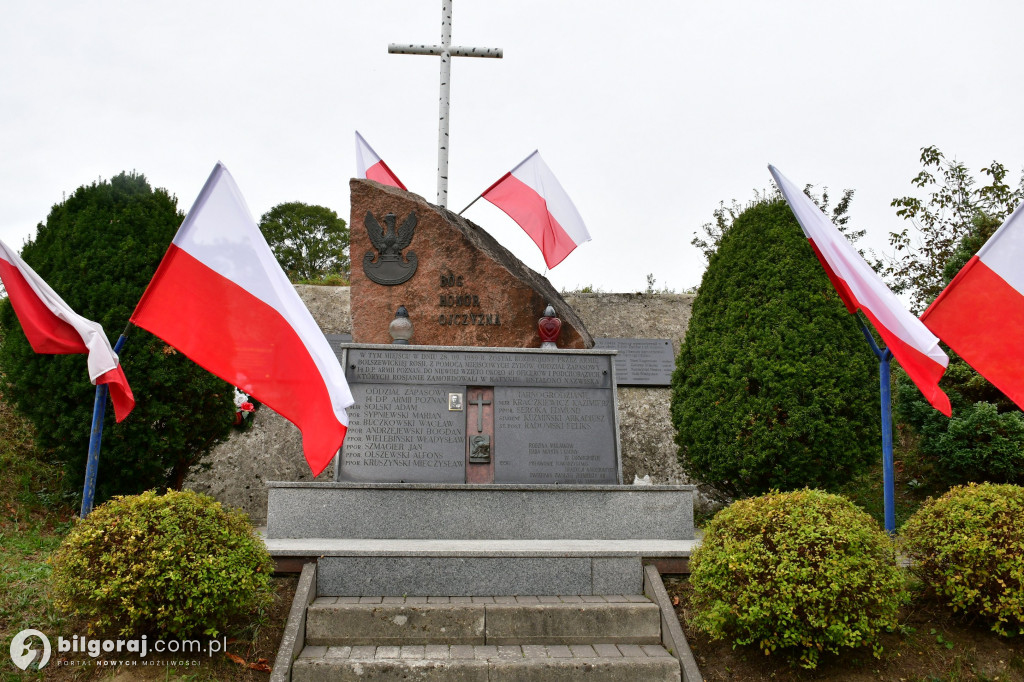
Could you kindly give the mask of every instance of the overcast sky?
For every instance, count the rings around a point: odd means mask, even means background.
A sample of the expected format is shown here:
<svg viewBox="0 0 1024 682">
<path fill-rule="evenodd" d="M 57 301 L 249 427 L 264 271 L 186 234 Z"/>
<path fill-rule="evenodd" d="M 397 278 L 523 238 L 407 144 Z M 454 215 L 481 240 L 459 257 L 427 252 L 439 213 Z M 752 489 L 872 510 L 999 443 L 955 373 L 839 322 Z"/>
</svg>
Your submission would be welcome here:
<svg viewBox="0 0 1024 682">
<path fill-rule="evenodd" d="M 889 203 L 911 191 L 921 146 L 934 145 L 976 170 L 995 159 L 1011 167 L 1015 183 L 1024 162 L 1024 65 L 1019 46 L 1024 4 L 1016 1 L 744 1 L 454 0 L 453 44 L 504 48 L 503 60 L 453 58 L 449 208 L 459 210 L 537 147 L 576 204 L 593 237 L 547 275 L 558 289 L 591 285 L 609 291 L 642 291 L 651 272 L 660 287 L 683 288 L 698 284 L 706 263 L 689 241 L 722 200 L 746 200 L 771 185 L 769 162 L 795 182 L 856 189 L 851 223 L 868 231 L 869 247 L 884 248 L 887 234 L 904 226 Z M 391 42 L 438 43 L 441 0 L 143 1 L 53 1 L 3 3 L 0 18 L 0 239 L 19 249 L 54 204 L 81 185 L 134 168 L 176 196 L 186 212 L 218 159 L 230 169 L 256 217 L 285 200 L 323 204 L 349 220 L 348 180 L 355 174 L 354 131 L 358 129 L 412 191 L 435 201 L 439 59 L 386 53 Z M 545 271 L 538 249 L 506 215 L 481 200 L 466 213 L 535 270 Z"/>
</svg>

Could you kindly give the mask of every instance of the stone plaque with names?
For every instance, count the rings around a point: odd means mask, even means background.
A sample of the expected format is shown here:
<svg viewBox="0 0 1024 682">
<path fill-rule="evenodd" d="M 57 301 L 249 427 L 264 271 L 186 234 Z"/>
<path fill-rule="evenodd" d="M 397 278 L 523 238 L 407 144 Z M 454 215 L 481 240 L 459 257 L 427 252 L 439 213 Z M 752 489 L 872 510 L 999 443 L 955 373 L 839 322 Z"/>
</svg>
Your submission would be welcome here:
<svg viewBox="0 0 1024 682">
<path fill-rule="evenodd" d="M 465 387 L 420 385 L 352 384 L 351 388 L 355 403 L 348 409 L 349 427 L 344 443 L 341 480 L 371 482 L 463 482 L 465 478 L 465 458 L 464 454 L 465 414 L 451 405 L 449 395 L 463 395 Z"/>
<path fill-rule="evenodd" d="M 609 351 L 554 351 L 498 349 L 458 349 L 417 346 L 397 347 L 354 344 L 343 347 L 339 353 L 356 403 L 349 410 L 349 427 L 337 470 L 339 481 L 390 482 L 573 484 L 620 484 L 621 470 L 612 361 Z"/>
<path fill-rule="evenodd" d="M 596 389 L 565 389 L 514 387 L 495 388 L 495 443 L 502 446 L 495 456 L 495 482 L 528 484 L 547 483 L 601 484 L 618 482 L 618 473 L 609 438 L 615 418 L 613 400 L 609 391 Z"/>
<path fill-rule="evenodd" d="M 675 357 L 670 339 L 622 338 L 595 338 L 595 348 L 615 349 L 619 352 L 614 358 L 617 384 L 621 386 L 669 386 L 675 366 Z"/>
</svg>

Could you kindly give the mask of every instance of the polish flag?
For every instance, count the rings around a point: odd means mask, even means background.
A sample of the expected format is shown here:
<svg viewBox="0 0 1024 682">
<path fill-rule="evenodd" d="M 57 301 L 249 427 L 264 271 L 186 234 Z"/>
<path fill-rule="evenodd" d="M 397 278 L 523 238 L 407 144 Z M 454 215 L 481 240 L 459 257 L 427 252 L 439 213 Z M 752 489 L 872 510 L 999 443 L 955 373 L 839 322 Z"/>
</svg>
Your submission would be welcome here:
<svg viewBox="0 0 1024 682">
<path fill-rule="evenodd" d="M 541 250 L 548 269 L 555 267 L 579 245 L 592 239 L 574 204 L 536 150 L 530 156 L 486 190 L 481 196 L 502 210 L 527 232 Z"/>
<path fill-rule="evenodd" d="M 35 352 L 42 354 L 88 354 L 87 363 L 90 380 L 93 385 L 108 384 L 117 422 L 121 422 L 134 408 L 135 400 L 122 368 L 100 324 L 86 319 L 73 311 L 54 290 L 47 285 L 15 252 L 0 240 L 0 277 L 27 339 Z"/>
<path fill-rule="evenodd" d="M 373 180 L 383 184 L 399 188 L 407 191 L 406 187 L 356 130 L 356 145 L 357 177 Z"/>
<path fill-rule="evenodd" d="M 337 357 L 273 255 L 227 168 L 218 163 L 182 224 L 131 318 L 133 323 L 153 333 L 214 374 L 256 398 L 297 426 L 302 433 L 304 454 L 314 475 L 319 475 L 342 445 L 348 422 L 346 408 L 354 402 Z"/>
<path fill-rule="evenodd" d="M 921 316 L 922 321 L 969 364 L 1024 410 L 1024 351 L 1021 346 L 1024 332 L 1024 205 L 1018 207 L 981 249 L 968 262 Z"/>
<path fill-rule="evenodd" d="M 851 314 L 860 309 L 871 322 L 893 355 L 932 406 L 947 416 L 951 416 L 951 406 L 948 397 L 937 385 L 948 364 L 948 357 L 938 344 L 938 340 L 915 316 L 905 309 L 898 299 L 834 225 L 808 197 L 773 167 L 768 167 L 837 292 Z"/>
</svg>

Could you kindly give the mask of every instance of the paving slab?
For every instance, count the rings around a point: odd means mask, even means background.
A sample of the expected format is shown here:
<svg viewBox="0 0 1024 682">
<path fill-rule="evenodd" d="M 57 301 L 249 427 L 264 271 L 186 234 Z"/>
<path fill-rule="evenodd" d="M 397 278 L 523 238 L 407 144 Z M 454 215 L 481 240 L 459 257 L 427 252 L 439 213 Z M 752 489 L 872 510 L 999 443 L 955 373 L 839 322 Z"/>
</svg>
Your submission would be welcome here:
<svg viewBox="0 0 1024 682">
<path fill-rule="evenodd" d="M 393 645 L 434 644 L 485 644 L 485 604 L 450 604 L 412 603 L 397 597 L 395 603 L 315 604 L 308 609 L 306 620 L 306 643 L 317 645 Z"/>
<path fill-rule="evenodd" d="M 678 662 L 660 646 L 610 645 L 593 645 L 557 646 L 527 645 L 523 646 L 459 645 L 445 646 L 448 656 L 432 646 L 391 647 L 353 647 L 349 658 L 322 656 L 321 648 L 307 647 L 311 652 L 300 656 L 293 669 L 292 678 L 296 682 L 314 682 L 370 680 L 419 680 L 423 682 L 484 682 L 496 680 L 519 682 L 556 682 L 585 679 L 589 682 L 677 682 L 681 679 Z"/>
<path fill-rule="evenodd" d="M 488 644 L 585 644 L 603 643 L 658 644 L 661 639 L 660 609 L 649 601 L 620 603 L 572 601 L 563 596 L 560 602 L 503 604 L 486 605 L 485 626 L 485 639 Z"/>
</svg>

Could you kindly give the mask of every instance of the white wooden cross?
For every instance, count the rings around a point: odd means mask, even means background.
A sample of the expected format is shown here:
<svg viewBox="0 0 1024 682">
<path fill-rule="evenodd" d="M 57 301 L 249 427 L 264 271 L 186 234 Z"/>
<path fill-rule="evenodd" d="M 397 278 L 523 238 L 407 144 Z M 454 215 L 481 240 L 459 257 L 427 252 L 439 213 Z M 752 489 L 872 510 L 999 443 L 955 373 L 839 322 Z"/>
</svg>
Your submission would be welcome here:
<svg viewBox="0 0 1024 682">
<path fill-rule="evenodd" d="M 503 58 L 502 48 L 487 48 L 453 47 L 451 43 L 452 21 L 452 0 L 442 0 L 442 36 L 440 45 L 389 44 L 388 53 L 395 54 L 432 55 L 441 57 L 440 78 L 438 158 L 437 202 L 439 206 L 446 207 L 447 203 L 449 127 L 450 75 L 451 69 L 450 58 L 456 56 L 490 58 Z"/>
</svg>

